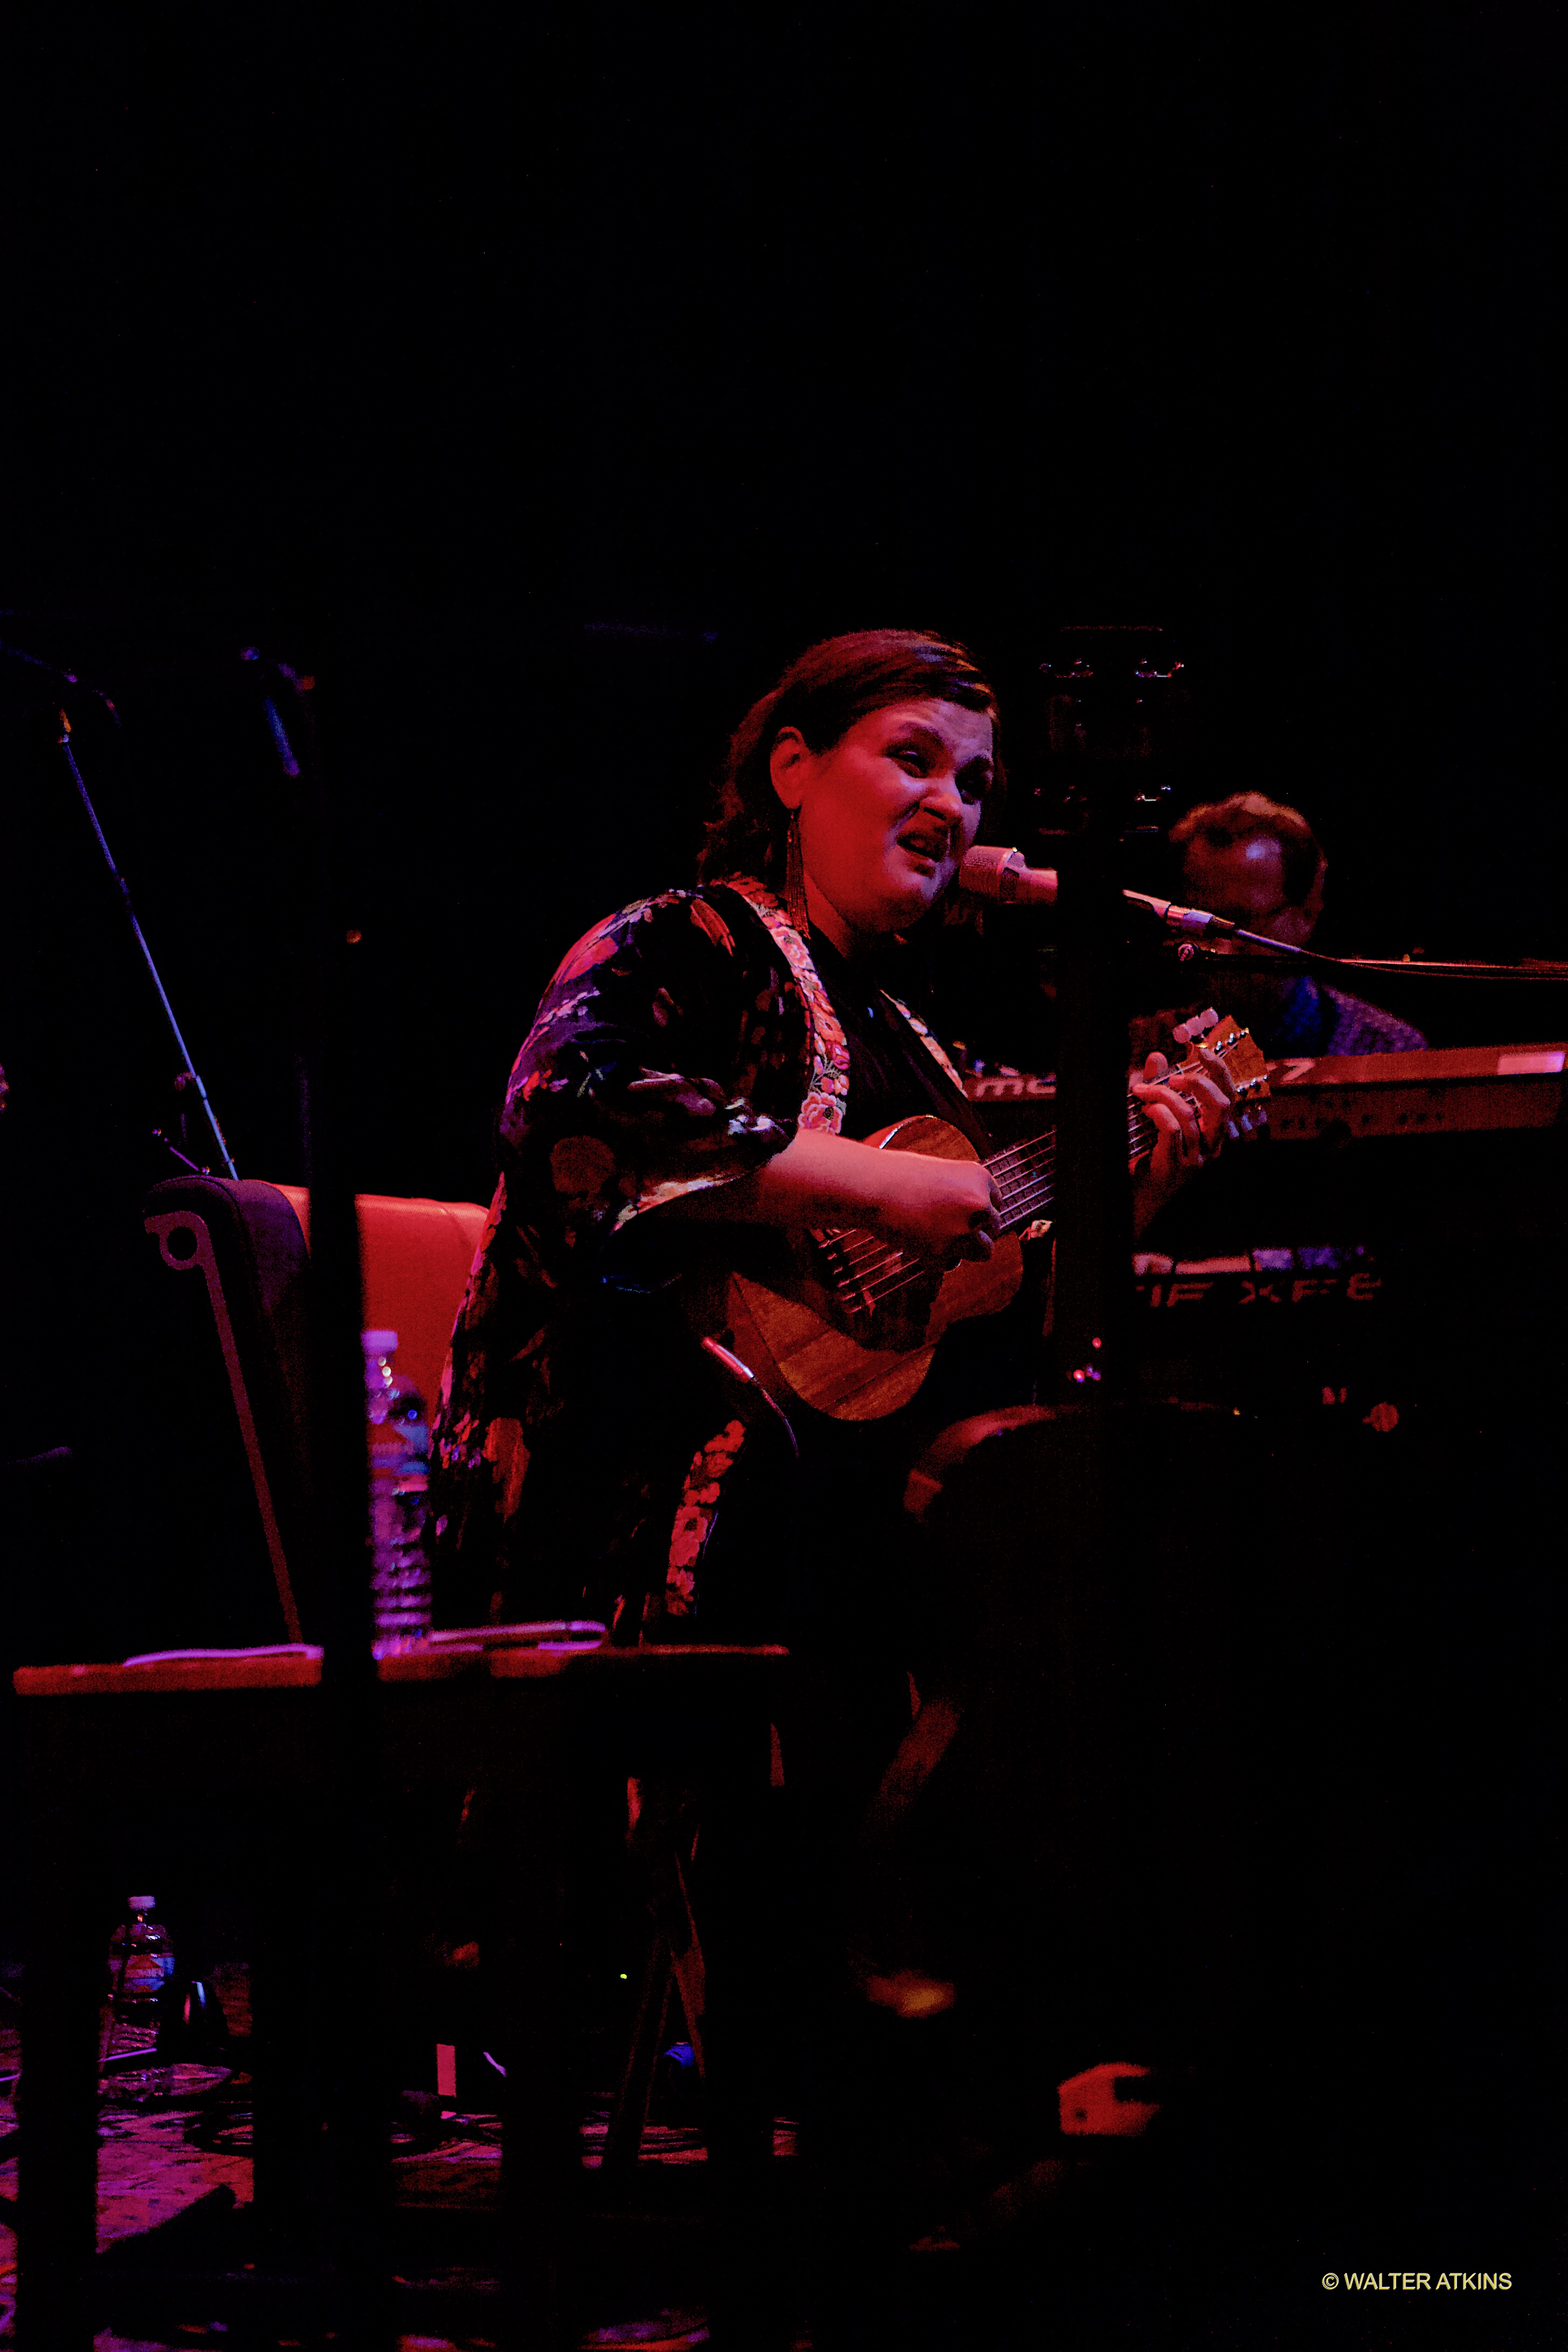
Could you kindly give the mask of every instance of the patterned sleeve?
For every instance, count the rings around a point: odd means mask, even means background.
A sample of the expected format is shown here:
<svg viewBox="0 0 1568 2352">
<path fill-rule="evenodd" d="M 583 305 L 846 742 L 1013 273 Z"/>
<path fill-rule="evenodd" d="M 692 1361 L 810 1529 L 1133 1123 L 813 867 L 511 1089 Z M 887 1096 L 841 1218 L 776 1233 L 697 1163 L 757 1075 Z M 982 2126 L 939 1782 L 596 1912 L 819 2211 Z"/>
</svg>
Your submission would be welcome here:
<svg viewBox="0 0 1568 2352">
<path fill-rule="evenodd" d="M 800 1099 L 799 1055 L 786 1042 L 783 973 L 699 894 L 673 892 L 626 908 L 592 929 L 570 952 L 551 982 L 511 1074 L 500 1128 L 514 1217 L 527 1232 L 549 1278 L 570 1284 L 577 1267 L 639 1213 L 694 1191 L 721 1185 L 752 1172 L 791 1139 Z"/>
<path fill-rule="evenodd" d="M 596 1586 L 552 1596 L 545 1564 L 590 1558 L 611 1565 L 655 1520 L 661 1463 L 676 1449 L 675 1481 L 694 1441 L 681 1437 L 675 1369 L 626 1378 L 616 1402 L 616 1342 L 603 1323 L 604 1275 L 637 1283 L 618 1239 L 649 1208 L 748 1175 L 790 1140 L 805 1091 L 807 1052 L 804 1007 L 783 960 L 738 901 L 733 924 L 699 893 L 675 892 L 626 908 L 584 935 L 553 976 L 511 1074 L 501 1124 L 501 1178 L 458 1318 L 436 1420 L 427 1536 L 444 1622 L 475 1622 L 498 1606 L 500 1590 L 527 1596 L 526 1613 L 596 1612 Z"/>
</svg>

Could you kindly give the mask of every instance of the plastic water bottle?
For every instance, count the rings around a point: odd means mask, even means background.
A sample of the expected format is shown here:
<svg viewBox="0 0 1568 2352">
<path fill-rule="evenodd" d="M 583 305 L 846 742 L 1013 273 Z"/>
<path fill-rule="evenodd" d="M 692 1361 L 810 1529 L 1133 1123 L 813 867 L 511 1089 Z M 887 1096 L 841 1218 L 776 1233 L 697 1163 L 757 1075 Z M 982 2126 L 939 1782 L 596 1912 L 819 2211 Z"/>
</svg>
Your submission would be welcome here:
<svg viewBox="0 0 1568 2352">
<path fill-rule="evenodd" d="M 374 1548 L 373 1578 L 375 1646 L 379 1654 L 429 1633 L 431 1620 L 429 1570 L 420 1544 L 428 1476 L 429 1438 L 424 1402 L 413 1381 L 393 1369 L 398 1334 L 387 1329 L 370 1329 L 362 1334 L 365 1365 Z"/>
<path fill-rule="evenodd" d="M 166 1928 L 152 1917 L 156 1897 L 138 1895 L 127 1897 L 128 1918 L 113 1930 L 108 1954 L 109 1987 L 111 2012 L 109 2032 L 111 2037 L 116 2023 L 155 2033 L 160 2020 L 159 1999 L 174 1973 L 175 1960 Z"/>
</svg>

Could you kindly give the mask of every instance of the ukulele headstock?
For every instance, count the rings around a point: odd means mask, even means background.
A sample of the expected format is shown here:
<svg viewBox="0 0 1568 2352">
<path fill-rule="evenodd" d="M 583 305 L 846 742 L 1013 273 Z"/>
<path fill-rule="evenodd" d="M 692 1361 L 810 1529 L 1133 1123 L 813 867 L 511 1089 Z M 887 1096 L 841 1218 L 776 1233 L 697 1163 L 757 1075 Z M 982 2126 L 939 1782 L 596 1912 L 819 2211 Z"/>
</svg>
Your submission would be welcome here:
<svg viewBox="0 0 1568 2352">
<path fill-rule="evenodd" d="M 1211 1007 L 1177 1026 L 1173 1033 L 1174 1042 L 1180 1046 L 1200 1045 L 1218 1061 L 1222 1078 L 1235 1104 L 1244 1105 L 1263 1100 L 1269 1096 L 1266 1059 L 1248 1029 L 1243 1028 L 1228 1014 L 1221 1016 Z M 1194 1058 L 1182 1062 L 1181 1071 L 1194 1074 L 1207 1066 Z M 1172 1071 L 1171 1079 L 1180 1073 Z"/>
</svg>

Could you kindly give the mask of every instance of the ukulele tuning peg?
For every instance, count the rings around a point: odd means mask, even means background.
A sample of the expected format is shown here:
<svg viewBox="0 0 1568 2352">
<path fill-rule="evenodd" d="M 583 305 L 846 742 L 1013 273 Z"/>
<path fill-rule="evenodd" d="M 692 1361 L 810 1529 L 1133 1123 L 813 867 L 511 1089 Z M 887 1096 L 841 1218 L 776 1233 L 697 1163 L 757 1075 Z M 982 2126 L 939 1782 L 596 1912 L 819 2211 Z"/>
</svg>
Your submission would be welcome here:
<svg viewBox="0 0 1568 2352">
<path fill-rule="evenodd" d="M 1199 1042 L 1217 1023 L 1219 1017 L 1216 1011 L 1212 1007 L 1192 1016 L 1185 1022 L 1173 1028 L 1173 1036 L 1175 1042 L 1184 1045 Z"/>
</svg>

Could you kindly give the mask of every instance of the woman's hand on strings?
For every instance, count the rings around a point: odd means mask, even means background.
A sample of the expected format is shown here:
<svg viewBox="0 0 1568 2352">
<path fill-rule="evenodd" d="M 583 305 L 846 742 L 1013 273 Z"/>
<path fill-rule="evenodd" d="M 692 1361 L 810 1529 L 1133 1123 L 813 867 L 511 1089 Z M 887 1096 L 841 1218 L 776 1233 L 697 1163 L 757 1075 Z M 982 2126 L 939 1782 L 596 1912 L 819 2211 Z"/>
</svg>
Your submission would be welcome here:
<svg viewBox="0 0 1568 2352">
<path fill-rule="evenodd" d="M 1131 1081 L 1131 1092 L 1157 1131 L 1153 1148 L 1136 1167 L 1133 1189 L 1133 1236 L 1139 1240 L 1159 1210 L 1192 1172 L 1218 1150 L 1225 1136 L 1238 1134 L 1232 1091 L 1223 1064 L 1200 1046 L 1194 1050 L 1203 1066 L 1202 1074 L 1188 1073 L 1182 1092 L 1163 1083 L 1168 1066 L 1165 1055 L 1154 1051 L 1146 1058 L 1142 1078 Z"/>
<path fill-rule="evenodd" d="M 1004 1227 L 1004 1204 L 986 1168 L 976 1160 L 942 1159 L 911 1151 L 887 1150 L 817 1129 L 800 1129 L 784 1148 L 747 1178 L 681 1196 L 657 1212 L 664 1217 L 770 1223 L 798 1231 L 835 1226 L 869 1229 L 945 1270 L 963 1259 L 988 1259 Z"/>
<path fill-rule="evenodd" d="M 880 1233 L 945 1269 L 963 1260 L 987 1260 L 1004 1229 L 1004 1203 L 988 1170 L 978 1161 L 942 1160 L 913 1151 L 884 1151 L 876 1226 Z"/>
</svg>

